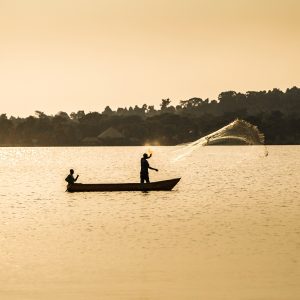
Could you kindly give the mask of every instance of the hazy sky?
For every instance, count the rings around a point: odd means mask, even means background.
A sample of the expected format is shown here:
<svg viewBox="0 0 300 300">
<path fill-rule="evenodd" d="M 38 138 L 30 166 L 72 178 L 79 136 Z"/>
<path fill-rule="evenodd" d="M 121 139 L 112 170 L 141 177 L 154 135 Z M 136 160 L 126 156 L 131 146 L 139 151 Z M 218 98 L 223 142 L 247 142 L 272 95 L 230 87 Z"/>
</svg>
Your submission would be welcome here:
<svg viewBox="0 0 300 300">
<path fill-rule="evenodd" d="M 168 97 L 175 103 L 182 99 L 187 99 L 196 96 L 214 98 L 221 92 L 227 90 L 245 91 L 300 86 L 300 0 L 121 0 L 0 0 L 0 112 L 21 116 L 33 114 L 35 110 L 41 110 L 47 113 L 55 113 L 61 110 L 69 112 L 81 109 L 88 111 L 102 111 L 107 104 L 114 108 L 146 103 L 158 105 L 162 98 Z"/>
</svg>

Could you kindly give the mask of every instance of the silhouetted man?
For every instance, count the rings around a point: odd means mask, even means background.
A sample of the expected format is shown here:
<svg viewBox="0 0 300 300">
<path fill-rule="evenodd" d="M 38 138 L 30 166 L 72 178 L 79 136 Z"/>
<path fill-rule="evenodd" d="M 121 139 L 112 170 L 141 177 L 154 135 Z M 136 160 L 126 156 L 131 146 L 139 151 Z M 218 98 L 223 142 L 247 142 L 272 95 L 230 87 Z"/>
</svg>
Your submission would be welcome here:
<svg viewBox="0 0 300 300">
<path fill-rule="evenodd" d="M 74 178 L 73 173 L 74 175 L 74 170 L 72 169 L 70 169 L 70 174 L 66 177 L 65 181 L 67 181 L 69 185 L 70 184 L 74 184 L 77 180 L 79 176 L 78 174 L 76 178 Z"/>
<path fill-rule="evenodd" d="M 153 155 L 151 153 L 149 156 L 145 153 L 141 159 L 141 165 L 140 178 L 140 182 L 143 183 L 144 183 L 144 181 L 148 183 L 150 182 L 149 177 L 148 169 L 149 169 L 157 171 L 159 170 L 151 167 L 150 166 L 147 160 L 148 159 Z"/>
</svg>

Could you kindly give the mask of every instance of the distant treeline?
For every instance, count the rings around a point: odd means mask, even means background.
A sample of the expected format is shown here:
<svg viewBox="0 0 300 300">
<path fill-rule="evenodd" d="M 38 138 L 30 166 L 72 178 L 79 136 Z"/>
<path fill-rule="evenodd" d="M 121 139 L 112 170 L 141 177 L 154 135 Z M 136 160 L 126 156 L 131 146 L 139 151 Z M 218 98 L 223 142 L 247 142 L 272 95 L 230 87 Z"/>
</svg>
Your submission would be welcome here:
<svg viewBox="0 0 300 300">
<path fill-rule="evenodd" d="M 40 111 L 36 111 L 36 115 L 23 118 L 8 117 L 4 114 L 0 115 L 0 146 L 70 146 L 93 145 L 142 145 L 146 144 L 173 145 L 193 141 L 218 129 L 238 118 L 243 119 L 257 126 L 265 135 L 266 144 L 300 144 L 300 89 L 294 86 L 284 92 L 278 89 L 267 91 L 250 91 L 244 94 L 231 91 L 221 93 L 217 100 L 194 98 L 183 100 L 174 107 L 169 99 L 162 99 L 159 110 L 147 105 L 124 108 L 119 108 L 114 112 L 108 105 L 103 112 L 91 112 L 87 113 L 83 111 L 73 112 L 69 115 L 65 112 L 60 112 L 52 117 Z M 99 136 L 108 129 L 110 130 Z"/>
</svg>

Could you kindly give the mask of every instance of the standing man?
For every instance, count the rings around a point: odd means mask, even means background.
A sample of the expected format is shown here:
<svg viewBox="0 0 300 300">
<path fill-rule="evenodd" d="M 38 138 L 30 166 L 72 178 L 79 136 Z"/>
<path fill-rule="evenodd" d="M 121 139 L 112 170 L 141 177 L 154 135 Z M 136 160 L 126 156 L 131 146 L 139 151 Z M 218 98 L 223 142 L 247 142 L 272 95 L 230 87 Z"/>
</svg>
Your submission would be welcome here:
<svg viewBox="0 0 300 300">
<path fill-rule="evenodd" d="M 148 159 L 153 155 L 151 153 L 148 157 L 148 154 L 144 153 L 142 158 L 141 159 L 141 165 L 140 178 L 140 182 L 143 183 L 145 182 L 148 183 L 150 182 L 149 177 L 148 169 L 149 169 L 153 170 L 158 171 L 158 169 L 150 167 L 150 166 L 147 160 Z"/>
</svg>

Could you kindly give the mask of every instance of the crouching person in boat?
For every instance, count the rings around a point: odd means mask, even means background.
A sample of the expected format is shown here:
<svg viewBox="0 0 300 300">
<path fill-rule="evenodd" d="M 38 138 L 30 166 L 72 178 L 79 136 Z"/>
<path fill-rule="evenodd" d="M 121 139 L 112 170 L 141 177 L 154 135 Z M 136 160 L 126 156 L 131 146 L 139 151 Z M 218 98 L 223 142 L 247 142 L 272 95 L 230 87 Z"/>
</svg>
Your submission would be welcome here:
<svg viewBox="0 0 300 300">
<path fill-rule="evenodd" d="M 148 169 L 149 169 L 153 170 L 158 171 L 158 169 L 154 168 L 151 167 L 148 162 L 147 159 L 151 158 L 152 154 L 151 153 L 148 157 L 148 154 L 144 153 L 142 158 L 141 159 L 141 165 L 140 178 L 140 182 L 143 183 L 145 182 L 148 183 L 150 182 L 149 177 Z"/>
<path fill-rule="evenodd" d="M 78 174 L 75 179 L 74 176 L 74 170 L 72 169 L 70 169 L 70 173 L 65 179 L 65 181 L 69 182 L 68 183 L 68 185 L 70 185 L 74 184 L 77 180 L 79 176 Z"/>
</svg>

